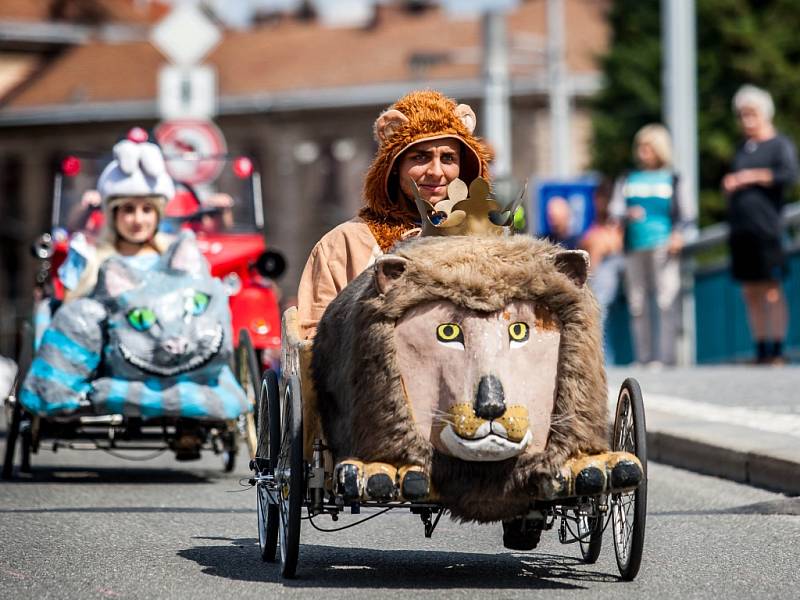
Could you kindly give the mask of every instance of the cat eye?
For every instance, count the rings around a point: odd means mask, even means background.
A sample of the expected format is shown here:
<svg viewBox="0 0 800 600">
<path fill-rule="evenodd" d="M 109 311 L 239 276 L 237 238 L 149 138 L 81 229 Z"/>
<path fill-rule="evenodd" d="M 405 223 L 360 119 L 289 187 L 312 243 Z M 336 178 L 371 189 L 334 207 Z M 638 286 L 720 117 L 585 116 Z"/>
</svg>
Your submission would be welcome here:
<svg viewBox="0 0 800 600">
<path fill-rule="evenodd" d="M 527 323 L 521 322 L 516 322 L 511 324 L 508 328 L 511 348 L 517 348 L 525 344 L 529 339 L 529 327 Z"/>
<path fill-rule="evenodd" d="M 192 315 L 196 316 L 201 314 L 205 312 L 209 305 L 210 301 L 210 297 L 206 294 L 202 292 L 195 292 L 192 297 L 191 304 L 189 309 Z"/>
<path fill-rule="evenodd" d="M 464 350 L 464 337 L 460 325 L 453 323 L 445 323 L 439 325 L 437 328 L 437 340 L 443 345 L 454 348 Z"/>
<path fill-rule="evenodd" d="M 154 325 L 157 319 L 154 311 L 148 308 L 135 308 L 128 312 L 127 319 L 130 325 L 136 330 L 141 332 L 146 331 Z"/>
</svg>

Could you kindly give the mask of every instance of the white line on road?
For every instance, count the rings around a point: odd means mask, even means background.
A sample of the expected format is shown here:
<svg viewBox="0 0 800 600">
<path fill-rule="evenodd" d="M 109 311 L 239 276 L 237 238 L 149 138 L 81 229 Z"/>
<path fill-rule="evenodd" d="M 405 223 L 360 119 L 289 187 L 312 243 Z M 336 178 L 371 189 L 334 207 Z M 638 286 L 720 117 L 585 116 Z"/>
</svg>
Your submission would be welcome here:
<svg viewBox="0 0 800 600">
<path fill-rule="evenodd" d="M 644 396 L 646 408 L 698 421 L 707 421 L 750 428 L 767 432 L 800 437 L 800 416 L 791 414 L 779 413 L 743 407 L 730 407 L 665 395 L 646 393 Z M 617 397 L 617 391 L 609 391 L 609 402 L 612 418 L 616 407 Z"/>
</svg>

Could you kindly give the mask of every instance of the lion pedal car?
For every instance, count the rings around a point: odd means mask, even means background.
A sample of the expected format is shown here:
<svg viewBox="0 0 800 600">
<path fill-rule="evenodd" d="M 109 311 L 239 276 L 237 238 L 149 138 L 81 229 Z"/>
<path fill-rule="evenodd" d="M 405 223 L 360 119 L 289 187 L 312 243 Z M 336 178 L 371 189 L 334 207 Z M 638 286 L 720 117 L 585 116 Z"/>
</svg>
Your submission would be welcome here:
<svg viewBox="0 0 800 600">
<path fill-rule="evenodd" d="M 297 567 L 302 508 L 311 519 L 361 507 L 404 508 L 421 516 L 428 537 L 445 511 L 461 522 L 503 522 L 505 547 L 520 551 L 535 548 L 542 531 L 558 526 L 562 543 L 578 542 L 586 562 L 597 560 L 606 526 L 611 523 L 618 566 L 623 579 L 632 580 L 639 571 L 643 548 L 646 512 L 647 468 L 644 412 L 639 384 L 628 378 L 620 391 L 613 428 L 609 436 L 607 391 L 597 304 L 586 285 L 588 261 L 584 252 L 568 251 L 526 236 L 423 237 L 402 243 L 350 283 L 327 308 L 312 342 L 300 339 L 294 309 L 284 314 L 282 377 L 266 372 L 257 409 L 258 450 L 254 462 L 260 548 L 264 560 L 274 560 L 279 541 L 282 575 L 293 577 Z"/>
</svg>

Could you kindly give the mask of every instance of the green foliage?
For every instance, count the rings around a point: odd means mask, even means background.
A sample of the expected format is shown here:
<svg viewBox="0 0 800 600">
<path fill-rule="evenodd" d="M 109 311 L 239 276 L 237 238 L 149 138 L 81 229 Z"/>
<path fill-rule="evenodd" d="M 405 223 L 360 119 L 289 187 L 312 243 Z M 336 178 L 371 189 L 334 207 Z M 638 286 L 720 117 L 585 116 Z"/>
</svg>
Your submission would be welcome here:
<svg viewBox="0 0 800 600">
<path fill-rule="evenodd" d="M 696 0 L 697 15 L 698 103 L 700 206 L 700 225 L 704 226 L 724 218 L 725 201 L 718 187 L 741 138 L 731 107 L 732 96 L 742 84 L 751 83 L 769 90 L 775 102 L 777 127 L 795 141 L 800 141 L 800 36 L 800 13 L 795 0 Z M 593 167 L 606 175 L 615 176 L 632 166 L 631 141 L 636 131 L 647 123 L 661 121 L 661 56 L 660 3 L 653 0 L 615 0 L 609 14 L 612 37 L 609 52 L 600 60 L 606 83 L 592 101 L 594 134 Z"/>
</svg>

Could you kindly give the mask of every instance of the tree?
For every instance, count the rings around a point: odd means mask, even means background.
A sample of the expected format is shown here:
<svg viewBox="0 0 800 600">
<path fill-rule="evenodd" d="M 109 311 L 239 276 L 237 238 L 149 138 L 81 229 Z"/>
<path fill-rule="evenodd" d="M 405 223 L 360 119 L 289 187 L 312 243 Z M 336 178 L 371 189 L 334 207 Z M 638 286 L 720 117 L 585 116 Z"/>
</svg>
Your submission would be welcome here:
<svg viewBox="0 0 800 600">
<path fill-rule="evenodd" d="M 719 191 L 719 183 L 727 169 L 740 138 L 730 99 L 743 83 L 752 83 L 770 91 L 776 104 L 776 124 L 780 130 L 796 141 L 800 141 L 800 57 L 800 15 L 794 0 L 697 0 L 698 113 L 699 149 L 700 221 L 701 227 L 724 218 L 724 200 Z M 608 53 L 600 60 L 606 81 L 592 102 L 594 138 L 593 165 L 599 172 L 614 177 L 632 165 L 631 142 L 636 131 L 647 123 L 661 121 L 661 67 L 660 6 L 656 1 L 615 0 L 608 14 L 612 37 Z"/>
</svg>

